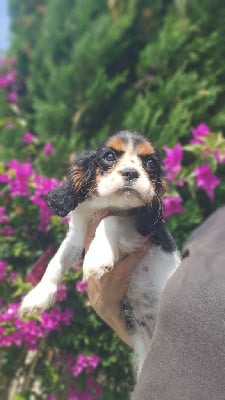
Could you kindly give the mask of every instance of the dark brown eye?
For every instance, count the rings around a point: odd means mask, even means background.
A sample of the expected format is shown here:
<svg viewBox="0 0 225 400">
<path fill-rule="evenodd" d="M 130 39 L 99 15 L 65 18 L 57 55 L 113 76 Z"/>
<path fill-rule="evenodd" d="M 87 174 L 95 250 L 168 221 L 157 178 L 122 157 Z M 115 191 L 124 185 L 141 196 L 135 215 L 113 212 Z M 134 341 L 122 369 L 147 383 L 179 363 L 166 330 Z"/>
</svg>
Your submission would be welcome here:
<svg viewBox="0 0 225 400">
<path fill-rule="evenodd" d="M 108 151 L 104 154 L 103 158 L 104 162 L 108 165 L 112 165 L 116 160 L 116 154 L 112 151 Z"/>
<path fill-rule="evenodd" d="M 155 160 L 151 158 L 152 159 L 147 159 L 145 163 L 146 169 L 149 171 L 155 170 L 157 167 L 156 161 Z"/>
</svg>

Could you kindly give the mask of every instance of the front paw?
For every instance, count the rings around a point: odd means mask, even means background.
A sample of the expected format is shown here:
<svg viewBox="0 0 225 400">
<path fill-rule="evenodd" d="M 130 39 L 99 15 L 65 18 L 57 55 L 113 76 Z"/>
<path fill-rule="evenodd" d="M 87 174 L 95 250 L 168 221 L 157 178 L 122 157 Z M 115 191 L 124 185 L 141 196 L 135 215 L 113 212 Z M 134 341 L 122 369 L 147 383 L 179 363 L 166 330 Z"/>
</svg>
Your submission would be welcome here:
<svg viewBox="0 0 225 400">
<path fill-rule="evenodd" d="M 21 305 L 19 309 L 19 315 L 22 316 L 28 314 L 30 314 L 43 311 L 47 308 L 51 306 L 54 302 L 57 291 L 57 285 L 56 285 L 52 283 L 45 283 L 41 282 L 27 294 L 22 301 Z"/>
</svg>

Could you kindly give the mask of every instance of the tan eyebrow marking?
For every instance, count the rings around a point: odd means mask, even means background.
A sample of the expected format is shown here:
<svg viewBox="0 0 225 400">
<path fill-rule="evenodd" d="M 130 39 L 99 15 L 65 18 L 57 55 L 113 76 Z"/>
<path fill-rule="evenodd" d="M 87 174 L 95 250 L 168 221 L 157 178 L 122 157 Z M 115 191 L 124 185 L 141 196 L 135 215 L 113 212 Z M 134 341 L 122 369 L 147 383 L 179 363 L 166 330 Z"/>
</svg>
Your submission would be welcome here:
<svg viewBox="0 0 225 400">
<path fill-rule="evenodd" d="M 107 142 L 107 146 L 108 146 L 114 150 L 120 152 L 125 152 L 127 148 L 127 143 L 126 143 L 120 138 L 114 137 L 116 138 L 113 138 Z"/>
<path fill-rule="evenodd" d="M 136 150 L 138 155 L 141 156 L 147 156 L 152 154 L 155 153 L 155 149 L 154 148 L 150 143 L 146 141 L 147 142 L 142 142 L 137 145 Z"/>
</svg>

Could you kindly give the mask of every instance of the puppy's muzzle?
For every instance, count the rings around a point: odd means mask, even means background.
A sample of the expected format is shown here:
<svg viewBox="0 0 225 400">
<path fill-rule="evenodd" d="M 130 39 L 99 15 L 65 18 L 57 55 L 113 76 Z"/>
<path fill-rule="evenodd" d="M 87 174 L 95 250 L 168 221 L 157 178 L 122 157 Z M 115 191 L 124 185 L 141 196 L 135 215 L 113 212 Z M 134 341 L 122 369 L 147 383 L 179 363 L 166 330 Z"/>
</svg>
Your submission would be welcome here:
<svg viewBox="0 0 225 400">
<path fill-rule="evenodd" d="M 125 169 L 121 171 L 120 172 L 124 179 L 126 183 L 130 183 L 135 181 L 139 178 L 139 174 L 137 170 L 133 169 Z"/>
</svg>

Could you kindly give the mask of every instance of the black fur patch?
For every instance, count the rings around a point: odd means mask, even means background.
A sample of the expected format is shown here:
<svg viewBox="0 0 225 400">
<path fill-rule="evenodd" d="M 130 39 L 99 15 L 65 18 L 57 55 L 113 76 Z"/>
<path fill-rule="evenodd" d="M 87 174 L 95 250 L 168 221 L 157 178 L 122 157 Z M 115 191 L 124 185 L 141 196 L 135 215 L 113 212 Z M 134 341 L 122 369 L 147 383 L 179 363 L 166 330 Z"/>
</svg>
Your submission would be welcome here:
<svg viewBox="0 0 225 400">
<path fill-rule="evenodd" d="M 163 212 L 161 200 L 159 198 L 155 198 L 151 204 L 146 206 L 131 210 L 129 215 L 134 215 L 136 218 L 137 229 L 139 233 L 140 233 L 144 236 L 150 235 L 152 243 L 161 247 L 164 251 L 168 252 L 172 252 L 176 249 L 176 245 L 174 240 L 172 236 L 166 226 L 163 216 Z"/>
<path fill-rule="evenodd" d="M 155 226 L 155 227 L 151 235 L 151 240 L 154 244 L 159 246 L 166 252 L 172 253 L 172 252 L 176 250 L 176 244 L 171 234 L 166 226 L 165 222 L 162 222 Z"/>
<path fill-rule="evenodd" d="M 74 195 L 74 193 L 72 189 L 72 185 L 69 179 L 68 179 L 60 185 L 55 188 L 48 194 L 47 198 L 47 202 L 49 206 L 54 213 L 55 214 L 62 217 L 66 216 L 70 211 L 76 208 L 78 204 L 78 200 L 77 199 Z"/>
<path fill-rule="evenodd" d="M 47 197 L 47 202 L 49 206 L 55 214 L 62 217 L 66 216 L 69 212 L 75 209 L 77 205 L 87 199 L 92 191 L 92 185 L 95 185 L 94 176 L 95 178 L 96 158 L 96 151 L 88 151 L 82 153 L 77 159 L 69 171 L 67 179 L 61 184 L 50 192 Z M 77 185 L 77 188 L 74 184 L 73 179 L 74 170 L 77 168 L 82 169 L 82 185 Z"/>
<path fill-rule="evenodd" d="M 128 297 L 125 297 L 122 304 L 121 312 L 125 320 L 127 328 L 130 333 L 134 332 L 135 328 L 135 321 L 134 316 L 133 309 L 127 298 Z"/>
</svg>

